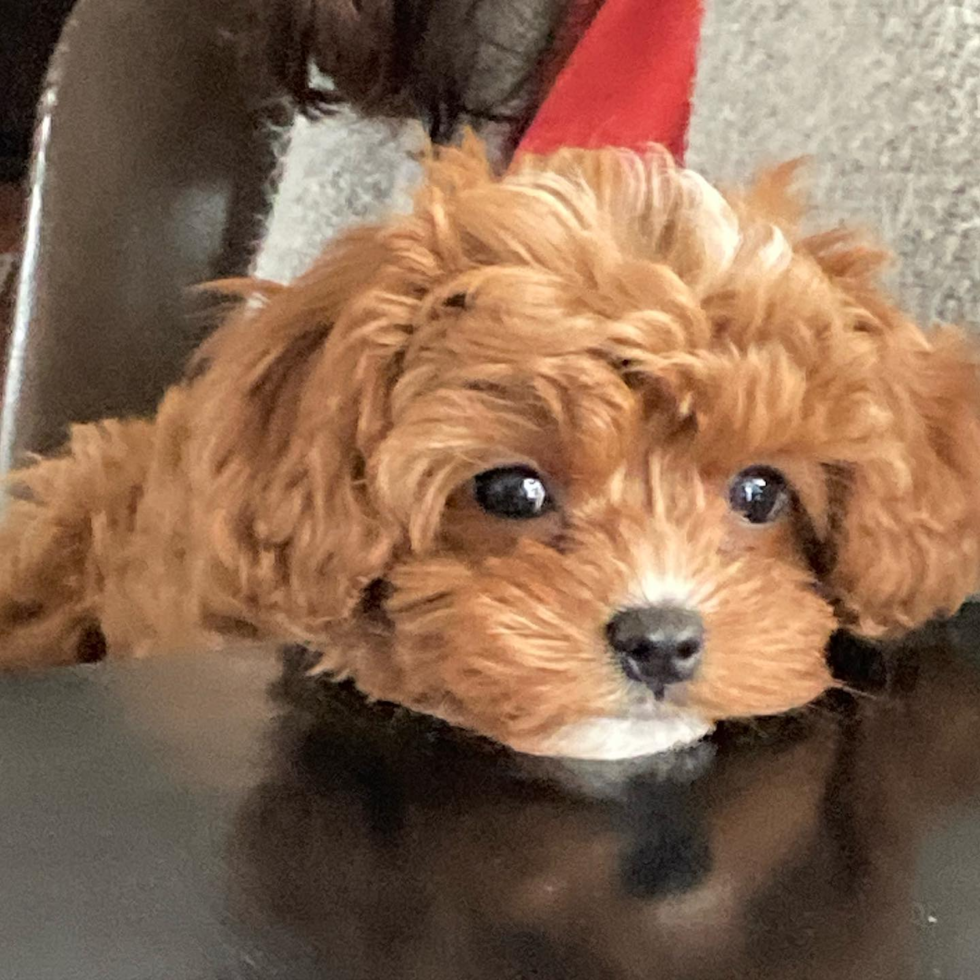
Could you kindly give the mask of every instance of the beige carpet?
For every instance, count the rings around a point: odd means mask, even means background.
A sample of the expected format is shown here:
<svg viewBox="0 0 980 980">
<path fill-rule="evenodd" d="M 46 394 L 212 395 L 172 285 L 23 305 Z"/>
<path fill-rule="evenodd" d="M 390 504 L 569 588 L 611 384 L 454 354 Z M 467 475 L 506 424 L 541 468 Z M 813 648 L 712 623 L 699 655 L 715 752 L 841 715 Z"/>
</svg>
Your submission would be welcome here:
<svg viewBox="0 0 980 980">
<path fill-rule="evenodd" d="M 831 218 L 847 217 L 871 224 L 902 257 L 895 288 L 920 316 L 980 325 L 980 0 L 715 0 L 708 7 L 691 135 L 690 162 L 719 178 L 745 176 L 762 161 L 811 153 L 814 196 Z"/>
<path fill-rule="evenodd" d="M 745 177 L 763 163 L 804 153 L 815 156 L 811 172 L 814 196 L 831 222 L 845 216 L 872 225 L 902 258 L 895 289 L 919 316 L 980 324 L 980 0 L 709 0 L 691 135 L 690 162 L 715 178 Z M 338 120 L 298 125 L 284 161 L 283 179 L 258 265 L 258 273 L 285 280 L 300 272 L 338 228 L 404 202 L 417 173 L 407 154 L 418 141 L 408 134 L 341 116 Z"/>
</svg>

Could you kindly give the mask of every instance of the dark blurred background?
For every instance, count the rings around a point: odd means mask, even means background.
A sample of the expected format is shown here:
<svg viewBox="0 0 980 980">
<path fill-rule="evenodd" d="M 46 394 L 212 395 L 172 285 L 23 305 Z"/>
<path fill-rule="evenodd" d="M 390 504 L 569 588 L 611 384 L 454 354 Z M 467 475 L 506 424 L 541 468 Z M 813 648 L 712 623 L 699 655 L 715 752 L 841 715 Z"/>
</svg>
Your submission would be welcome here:
<svg viewBox="0 0 980 980">
<path fill-rule="evenodd" d="M 76 0 L 0 0 L 0 340 L 5 332 L 11 301 L 15 254 L 19 246 L 26 182 L 29 165 L 36 102 L 41 90 L 48 60 L 57 40 L 63 24 Z"/>
<path fill-rule="evenodd" d="M 49 56 L 55 45 L 63 23 L 75 0 L 0 0 L 0 125 L 0 181 L 7 183 L 19 182 L 25 178 L 29 159 L 35 106 L 41 87 Z"/>
</svg>

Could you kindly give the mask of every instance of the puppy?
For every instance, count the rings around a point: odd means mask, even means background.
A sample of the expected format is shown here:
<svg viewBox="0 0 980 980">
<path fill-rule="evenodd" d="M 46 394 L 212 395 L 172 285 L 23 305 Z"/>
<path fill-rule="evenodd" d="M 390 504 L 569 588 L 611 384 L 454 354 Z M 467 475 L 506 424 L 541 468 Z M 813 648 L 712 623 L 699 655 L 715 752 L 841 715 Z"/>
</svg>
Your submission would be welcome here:
<svg viewBox="0 0 980 980">
<path fill-rule="evenodd" d="M 976 352 L 961 333 L 945 327 L 926 334 L 883 298 L 875 278 L 883 257 L 846 231 L 801 235 L 786 167 L 727 197 L 659 152 L 569 151 L 522 160 L 503 178 L 494 177 L 477 142 L 437 153 L 412 214 L 345 234 L 293 285 L 239 284 L 247 300 L 201 351 L 186 380 L 166 393 L 155 418 L 76 426 L 65 453 L 19 472 L 0 538 L 0 659 L 7 666 L 72 662 L 94 647 L 116 654 L 221 645 L 236 637 L 302 644 L 317 652 L 321 670 L 353 680 L 364 694 L 435 715 L 523 751 L 583 758 L 627 758 L 697 739 L 719 718 L 777 713 L 808 703 L 833 683 L 823 651 L 840 626 L 870 637 L 901 631 L 956 609 L 977 584 L 980 517 L 980 421 Z"/>
</svg>

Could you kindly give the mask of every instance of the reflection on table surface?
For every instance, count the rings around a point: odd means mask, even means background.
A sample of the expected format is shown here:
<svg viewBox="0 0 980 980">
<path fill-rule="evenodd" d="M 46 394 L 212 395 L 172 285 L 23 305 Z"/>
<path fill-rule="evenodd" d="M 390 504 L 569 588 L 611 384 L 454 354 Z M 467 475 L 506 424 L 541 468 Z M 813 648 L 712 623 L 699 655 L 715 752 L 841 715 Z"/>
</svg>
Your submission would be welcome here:
<svg viewBox="0 0 980 980">
<path fill-rule="evenodd" d="M 241 809 L 231 851 L 233 899 L 253 931 L 289 932 L 339 977 L 613 978 L 855 977 L 953 976 L 930 964 L 930 934 L 944 926 L 917 895 L 919 854 L 930 834 L 940 839 L 976 799 L 980 774 L 980 674 L 963 649 L 976 643 L 969 618 L 950 631 L 934 630 L 892 654 L 886 670 L 869 649 L 844 648 L 842 658 L 859 662 L 863 693 L 833 699 L 795 719 L 723 732 L 715 740 L 645 772 L 596 783 L 601 765 L 579 772 L 490 750 L 396 711 L 366 707 L 349 691 L 287 683 L 279 692 L 285 705 L 271 768 Z M 966 868 L 946 868 L 977 878 L 971 898 L 980 899 L 979 850 Z M 980 941 L 980 905 L 973 906 L 974 933 L 957 941 Z M 980 956 L 958 966 L 980 977 Z M 980 813 L 972 813 L 974 839 L 980 844 Z"/>
<path fill-rule="evenodd" d="M 741 978 L 980 978 L 980 609 L 972 607 L 949 625 L 930 629 L 882 657 L 880 650 L 843 644 L 834 652 L 855 693 L 829 698 L 793 718 L 727 728 L 709 742 L 677 755 L 620 771 L 599 763 L 575 768 L 514 755 L 388 705 L 366 705 L 349 689 L 301 678 L 297 654 L 266 701 L 270 659 L 234 661 L 234 671 L 189 660 L 117 669 L 116 679 L 97 682 L 105 703 L 117 708 L 112 752 L 140 752 L 140 768 L 156 766 L 184 788 L 184 810 L 198 799 L 209 815 L 205 843 L 192 832 L 167 842 L 164 862 L 195 841 L 198 892 L 182 891 L 183 908 L 167 907 L 169 918 L 193 915 L 208 965 L 176 976 L 456 980 L 651 978 L 706 980 Z M 0 824 L 26 818 L 26 768 L 14 766 L 14 811 L 0 805 Z M 6 682 L 0 697 L 20 726 L 26 689 Z M 109 874 L 140 876 L 151 857 L 136 857 Z M 100 770 L 101 790 L 111 794 L 148 792 L 116 784 Z M 50 776 L 34 754 L 33 800 Z M 70 824 L 67 801 L 58 825 L 67 839 L 87 839 Z M 47 898 L 35 921 L 59 915 L 60 905 Z M 16 845 L 6 823 L 0 859 Z M 29 947 L 16 936 L 12 947 L 28 963 Z M 51 682 L 30 688 L 35 706 Z M 208 905 L 206 918 L 188 910 L 197 902 Z"/>
</svg>

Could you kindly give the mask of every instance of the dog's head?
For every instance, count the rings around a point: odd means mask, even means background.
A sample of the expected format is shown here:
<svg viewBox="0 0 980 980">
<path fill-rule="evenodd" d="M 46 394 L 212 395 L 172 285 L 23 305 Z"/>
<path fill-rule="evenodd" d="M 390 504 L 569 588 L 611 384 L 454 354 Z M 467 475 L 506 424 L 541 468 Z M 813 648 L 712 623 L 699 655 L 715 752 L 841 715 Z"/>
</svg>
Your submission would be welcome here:
<svg viewBox="0 0 980 980">
<path fill-rule="evenodd" d="M 870 636 L 907 628 L 957 607 L 975 585 L 980 559 L 980 431 L 974 351 L 954 330 L 924 333 L 883 299 L 874 280 L 881 256 L 844 232 L 805 237 L 796 232 L 782 171 L 730 198 L 656 152 L 570 151 L 522 162 L 503 178 L 491 176 L 477 147 L 441 152 L 410 216 L 349 233 L 290 288 L 256 286 L 252 304 L 218 334 L 206 352 L 210 366 L 196 384 L 201 418 L 191 457 L 202 513 L 210 514 L 205 599 L 211 611 L 257 622 L 266 632 L 315 645 L 329 671 L 352 678 L 368 694 L 437 715 L 527 751 L 601 757 L 638 755 L 695 737 L 716 719 L 777 712 L 807 703 L 832 683 L 824 647 L 839 625 Z"/>
</svg>

